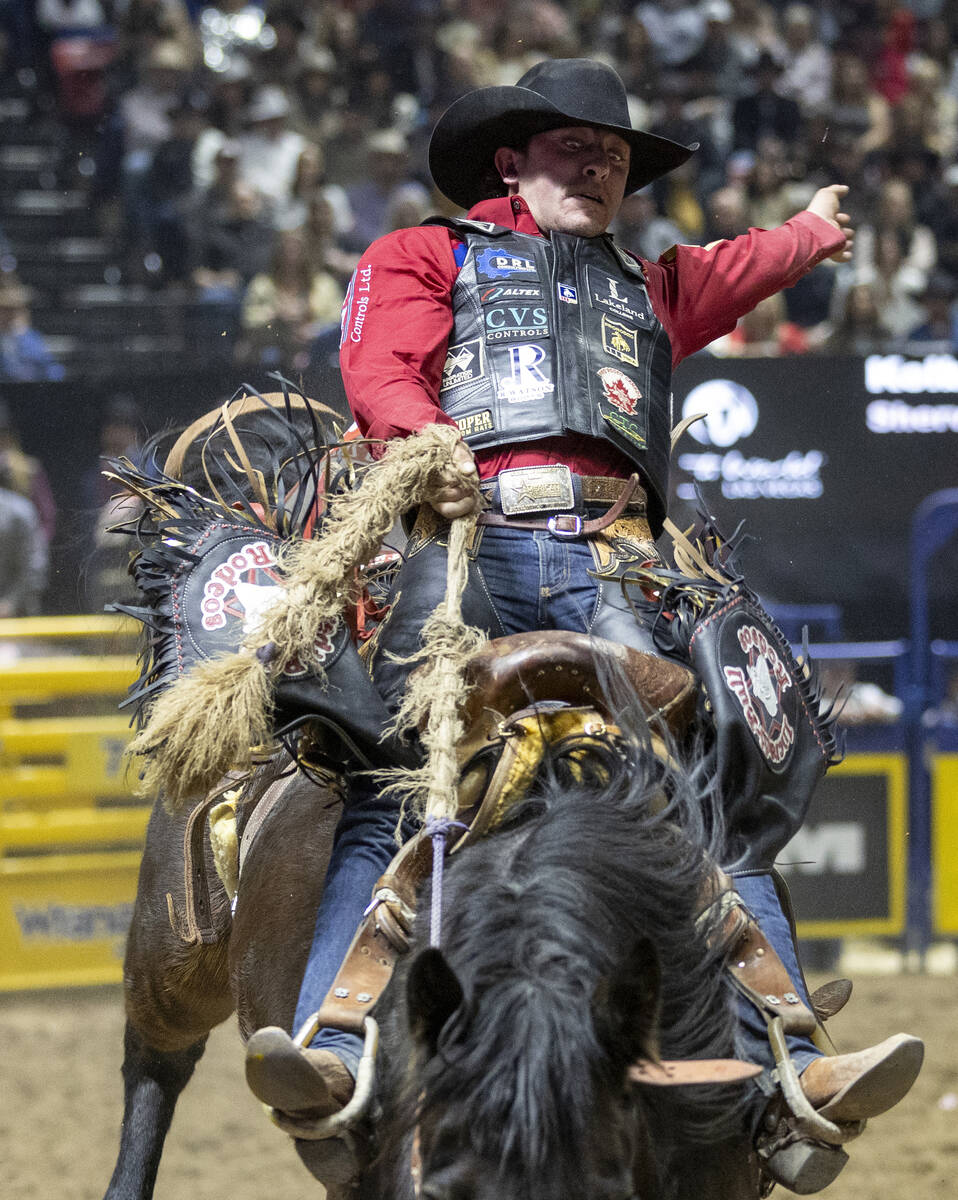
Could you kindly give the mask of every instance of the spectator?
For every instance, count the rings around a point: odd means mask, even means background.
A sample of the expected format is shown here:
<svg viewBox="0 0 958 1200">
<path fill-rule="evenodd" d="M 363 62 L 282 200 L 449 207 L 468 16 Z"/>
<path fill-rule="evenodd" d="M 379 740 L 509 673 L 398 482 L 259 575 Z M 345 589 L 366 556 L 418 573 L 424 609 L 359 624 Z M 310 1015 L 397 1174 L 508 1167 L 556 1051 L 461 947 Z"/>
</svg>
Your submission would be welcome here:
<svg viewBox="0 0 958 1200">
<path fill-rule="evenodd" d="M 426 207 L 431 197 L 425 187 L 409 177 L 409 148 L 405 136 L 396 129 L 384 129 L 371 134 L 366 140 L 367 174 L 364 182 L 355 184 L 346 191 L 356 224 L 346 240 L 350 249 L 362 252 L 374 240 L 389 230 L 389 220 L 396 206 L 408 202 L 417 202 Z"/>
<path fill-rule="evenodd" d="M 38 535 L 39 516 L 31 501 L 10 487 L 9 473 L 4 454 L 0 451 L 0 618 L 22 617 L 36 614 L 40 609 L 40 601 L 46 586 L 48 571 L 47 539 Z"/>
<path fill-rule="evenodd" d="M 198 199 L 193 172 L 193 159 L 197 142 L 206 125 L 205 98 L 201 93 L 183 96 L 170 112 L 171 136 L 155 150 L 146 181 L 151 199 L 148 235 L 149 246 L 161 257 L 163 282 L 178 282 L 185 278 L 192 263 L 188 235 L 190 219 Z"/>
<path fill-rule="evenodd" d="M 56 522 L 56 506 L 48 476 L 39 460 L 24 453 L 21 448 L 20 437 L 14 425 L 8 405 L 0 399 L 0 452 L 4 465 L 6 486 L 29 500 L 36 510 L 39 527 L 47 543 L 52 539 Z"/>
<path fill-rule="evenodd" d="M 860 152 L 866 154 L 886 144 L 891 133 L 890 108 L 884 97 L 870 87 L 868 69 L 865 62 L 851 53 L 842 52 L 835 55 L 833 62 L 831 101 L 829 107 L 830 121 L 836 133 L 849 135 Z"/>
<path fill-rule="evenodd" d="M 795 209 L 795 203 L 790 184 L 790 170 L 782 146 L 771 141 L 766 144 L 766 152 L 756 158 L 745 180 L 745 187 L 748 225 L 765 229 L 774 228 L 783 223 Z"/>
<path fill-rule="evenodd" d="M 327 271 L 346 286 L 357 265 L 359 256 L 346 250 L 342 245 L 338 235 L 335 209 L 324 189 L 318 189 L 312 196 L 309 203 L 305 228 L 308 255 L 314 270 Z"/>
<path fill-rule="evenodd" d="M 924 313 L 924 319 L 906 334 L 908 343 L 934 343 L 936 349 L 951 352 L 958 350 L 958 314 L 955 307 L 956 283 L 953 277 L 943 272 L 936 271 L 931 275 L 925 288 L 919 299 Z"/>
<path fill-rule="evenodd" d="M 731 0 L 732 16 L 727 28 L 727 38 L 737 66 L 740 87 L 744 86 L 745 74 L 755 67 L 761 55 L 770 54 L 777 63 L 784 60 L 784 49 L 773 9 L 765 0 Z"/>
<path fill-rule="evenodd" d="M 741 82 L 740 65 L 729 38 L 729 29 L 732 18 L 732 7 L 728 0 L 707 0 L 702 9 L 706 22 L 705 40 L 699 53 L 685 65 L 684 70 L 693 94 L 700 98 L 709 98 L 714 112 L 722 112 L 727 119 L 727 102 L 738 95 Z"/>
<path fill-rule="evenodd" d="M 922 320 L 922 311 L 916 297 L 925 289 L 925 277 L 909 268 L 906 261 L 907 239 L 902 232 L 890 228 L 886 228 L 876 233 L 869 263 L 853 264 L 851 271 L 840 271 L 836 292 L 836 301 L 840 304 L 845 291 L 856 283 L 867 282 L 872 288 L 877 300 L 881 321 L 889 338 L 901 340 Z"/>
<path fill-rule="evenodd" d="M 326 46 L 312 46 L 301 53 L 292 87 L 295 116 L 294 123 L 299 132 L 310 141 L 322 145 L 342 128 L 342 111 L 346 102 L 345 91 L 337 80 L 335 58 Z"/>
<path fill-rule="evenodd" d="M 611 229 L 622 246 L 642 257 L 654 262 L 672 246 L 684 241 L 682 230 L 673 222 L 658 213 L 651 188 L 647 188 L 625 197 Z"/>
<path fill-rule="evenodd" d="M 770 52 L 763 50 L 749 72 L 754 82 L 753 90 L 736 101 L 732 113 L 733 149 L 758 150 L 763 140 L 769 137 L 775 138 L 790 150 L 794 149 L 802 128 L 801 112 L 796 101 L 781 94 L 776 88 L 782 68 Z"/>
<path fill-rule="evenodd" d="M 880 189 L 874 221 L 863 225 L 858 231 L 853 269 L 866 274 L 876 269 L 887 275 L 889 269 L 896 275 L 900 289 L 914 296 L 922 291 L 937 260 L 937 249 L 932 231 L 915 220 L 913 194 L 905 180 L 893 178 L 886 181 Z M 879 260 L 883 248 L 885 257 L 884 270 Z M 882 235 L 889 235 L 881 245 Z"/>
<path fill-rule="evenodd" d="M 324 326 L 338 322 L 345 291 L 329 271 L 312 269 L 306 249 L 306 239 L 303 230 L 285 230 L 278 233 L 270 271 L 254 276 L 247 287 L 242 306 L 242 323 L 246 340 L 241 352 L 249 362 L 301 371 L 308 365 L 310 344 Z"/>
<path fill-rule="evenodd" d="M 747 231 L 749 227 L 747 203 L 742 189 L 727 186 L 717 190 L 710 196 L 706 209 L 705 244 L 725 239 L 731 239 Z"/>
<path fill-rule="evenodd" d="M 119 523 L 135 518 L 141 510 L 141 502 L 128 493 L 117 491 L 117 484 L 103 475 L 109 460 L 124 457 L 137 462 L 146 429 L 139 407 L 131 397 L 121 394 L 113 397 L 105 407 L 98 434 L 98 453 L 95 461 L 80 479 L 80 506 L 90 523 L 82 554 L 84 588 L 87 611 L 97 611 L 114 602 L 136 603 L 135 589 L 129 576 L 129 549 L 121 539 L 109 531 Z"/>
<path fill-rule="evenodd" d="M 56 381 L 64 379 L 64 369 L 54 358 L 41 334 L 33 328 L 30 311 L 31 296 L 28 290 L 14 278 L 0 279 L 0 381 Z"/>
<path fill-rule="evenodd" d="M 238 148 L 227 142 L 217 157 L 217 174 L 213 184 L 203 196 L 194 213 L 191 228 L 191 244 L 194 263 L 192 281 L 201 300 L 218 303 L 239 301 L 246 286 L 254 275 L 267 270 L 275 236 L 261 197 L 238 177 L 237 164 Z"/>
<path fill-rule="evenodd" d="M 761 358 L 805 354 L 812 348 L 812 338 L 808 331 L 788 320 L 783 296 L 779 292 L 757 304 L 751 312 L 740 318 L 735 328 L 730 333 L 715 340 L 707 348 L 708 353 L 721 357 Z"/>
<path fill-rule="evenodd" d="M 213 76 L 208 86 L 209 102 L 207 113 L 207 125 L 196 141 L 192 161 L 194 184 L 199 190 L 205 190 L 213 183 L 215 172 L 215 159 L 226 141 L 237 141 L 246 128 L 246 117 L 251 91 L 251 69 L 244 58 L 235 58 L 227 69 Z"/>
<path fill-rule="evenodd" d="M 275 216 L 290 199 L 301 157 L 308 143 L 302 135 L 289 128 L 290 104 L 286 94 L 277 86 L 266 86 L 255 92 L 247 113 L 250 130 L 240 138 L 239 174 L 241 179 L 259 193 L 266 204 L 271 216 Z"/>
<path fill-rule="evenodd" d="M 200 53 L 199 37 L 190 20 L 189 12 L 183 0 L 114 0 L 111 9 L 118 39 L 118 56 L 128 72 L 134 75 L 138 65 L 147 61 L 156 47 L 161 44 L 176 44 L 192 67 L 198 64 Z"/>
<path fill-rule="evenodd" d="M 273 44 L 259 51 L 252 63 L 257 83 L 277 86 L 285 90 L 291 88 L 301 67 L 301 45 L 306 26 L 299 9 L 283 2 L 268 9 L 266 16 L 266 28 L 271 29 L 274 39 Z"/>
<path fill-rule="evenodd" d="M 945 168 L 937 185 L 923 197 L 927 202 L 924 211 L 927 215 L 927 220 L 935 238 L 938 262 L 941 267 L 954 277 L 958 278 L 958 162 Z"/>
<path fill-rule="evenodd" d="M 705 14 L 699 3 L 689 3 L 685 0 L 658 0 L 657 3 L 640 3 L 635 10 L 634 16 L 642 25 L 647 33 L 659 64 L 666 68 L 679 68 L 691 62 L 700 52 L 705 44 L 707 23 Z"/>
<path fill-rule="evenodd" d="M 889 341 L 889 332 L 882 320 L 878 294 L 873 282 L 862 280 L 853 284 L 843 293 L 840 304 L 836 306 L 837 316 L 832 322 L 832 330 L 823 344 L 823 349 L 828 353 L 838 355 L 867 355 L 881 352 Z"/>
<path fill-rule="evenodd" d="M 148 178 L 155 151 L 172 136 L 171 110 L 176 107 L 189 76 L 190 61 L 176 42 L 160 42 L 153 48 L 143 69 L 141 81 L 121 97 L 119 107 L 123 146 L 122 181 L 129 250 L 132 255 L 140 255 L 148 244 L 154 213 L 153 201 L 149 188 Z"/>
<path fill-rule="evenodd" d="M 326 182 L 323 153 L 319 145 L 307 142 L 298 161 L 289 199 L 276 209 L 274 219 L 277 227 L 290 228 L 302 225 L 308 221 L 310 207 L 315 196 L 322 195 L 333 213 L 334 233 L 337 238 L 345 238 L 353 231 L 355 224 L 353 213 L 346 192 L 342 187 Z"/>
<path fill-rule="evenodd" d="M 827 110 L 831 88 L 832 65 L 830 52 L 817 35 L 813 10 L 807 4 L 794 3 L 787 6 L 783 14 L 783 26 L 785 45 L 784 67 L 777 81 L 777 90 L 780 95 L 796 102 L 805 114 L 817 114 Z"/>
</svg>

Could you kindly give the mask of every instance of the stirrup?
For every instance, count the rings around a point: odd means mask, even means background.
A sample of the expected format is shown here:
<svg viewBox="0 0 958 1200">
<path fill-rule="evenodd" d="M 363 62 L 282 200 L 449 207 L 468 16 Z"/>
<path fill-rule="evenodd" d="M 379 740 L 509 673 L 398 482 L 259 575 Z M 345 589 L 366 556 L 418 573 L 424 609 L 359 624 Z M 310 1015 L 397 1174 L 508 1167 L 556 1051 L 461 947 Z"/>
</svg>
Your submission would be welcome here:
<svg viewBox="0 0 958 1200">
<path fill-rule="evenodd" d="M 834 1181 L 847 1163 L 849 1155 L 840 1147 L 819 1142 L 787 1129 L 783 1135 L 776 1134 L 758 1139 L 757 1152 L 762 1170 L 770 1179 L 796 1194 L 805 1195 L 821 1191 Z"/>
</svg>

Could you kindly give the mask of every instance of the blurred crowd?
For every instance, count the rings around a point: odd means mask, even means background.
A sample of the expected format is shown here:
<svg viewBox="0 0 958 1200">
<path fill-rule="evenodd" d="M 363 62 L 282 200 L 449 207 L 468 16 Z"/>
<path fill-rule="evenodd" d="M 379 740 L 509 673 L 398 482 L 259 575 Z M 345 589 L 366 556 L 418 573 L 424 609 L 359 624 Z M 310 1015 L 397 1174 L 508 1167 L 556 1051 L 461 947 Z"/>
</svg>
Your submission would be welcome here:
<svg viewBox="0 0 958 1200">
<path fill-rule="evenodd" d="M 511 82 L 542 57 L 595 56 L 611 62 L 627 82 L 637 125 L 701 149 L 686 165 L 625 202 L 615 231 L 624 245 L 654 259 L 675 241 L 701 244 L 787 219 L 825 182 L 849 184 L 848 206 L 859 232 L 853 264 L 816 270 L 793 289 L 764 303 L 709 350 L 717 355 L 762 356 L 815 352 L 866 353 L 894 346 L 956 350 L 958 281 L 958 6 L 945 0 L 658 0 L 635 5 L 627 0 L 505 0 L 312 0 L 267 2 L 173 0 L 6 0 L 0 8 L 10 80 L 32 71 L 52 96 L 85 164 L 90 200 L 103 222 L 122 240 L 126 278 L 182 289 L 195 299 L 227 306 L 235 321 L 241 360 L 293 369 L 304 366 L 317 333 L 334 325 L 357 255 L 377 236 L 449 207 L 432 187 L 424 157 L 429 133 L 439 113 L 465 90 Z"/>
</svg>

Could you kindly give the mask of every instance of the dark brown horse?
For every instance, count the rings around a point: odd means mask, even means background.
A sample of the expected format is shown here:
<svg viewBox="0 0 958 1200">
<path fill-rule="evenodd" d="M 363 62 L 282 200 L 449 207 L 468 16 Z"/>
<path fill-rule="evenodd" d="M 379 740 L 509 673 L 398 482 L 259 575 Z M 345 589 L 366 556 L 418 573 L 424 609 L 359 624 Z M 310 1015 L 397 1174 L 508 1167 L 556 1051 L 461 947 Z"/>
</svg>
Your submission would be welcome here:
<svg viewBox="0 0 958 1200">
<path fill-rule="evenodd" d="M 636 1059 L 729 1057 L 733 1051 L 733 1020 L 718 951 L 696 917 L 708 885 L 710 834 L 700 793 L 687 774 L 662 769 L 640 731 L 625 754 L 611 751 L 589 779 L 558 754 L 550 756 L 527 800 L 500 831 L 452 855 L 447 869 L 440 950 L 432 949 L 424 920 L 375 1012 L 383 1031 L 371 1119 L 360 1129 L 367 1162 L 355 1195 L 375 1200 L 413 1198 L 412 1162 L 421 1162 L 421 1195 L 434 1200 L 551 1199 L 572 1188 L 591 1200 L 656 1200 L 699 1195 L 715 1200 L 751 1200 L 759 1194 L 758 1168 L 740 1131 L 740 1088 L 709 1091 L 633 1085 L 627 1071 Z M 267 768 L 258 786 L 267 796 L 247 830 L 235 913 L 214 873 L 206 839 L 195 837 L 187 814 L 170 817 L 158 803 L 151 821 L 126 959 L 125 1106 L 121 1147 L 106 1200 L 149 1200 L 177 1097 L 189 1079 L 211 1028 L 237 1010 L 242 1035 L 268 1023 L 290 1027 L 340 803 L 338 793 L 297 773 L 275 783 L 277 768 Z M 331 1162 L 327 1145 L 296 1142 L 305 1163 L 321 1175 Z M 202 847 L 203 861 L 185 854 L 184 847 Z M 429 912 L 429 886 L 419 907 Z"/>
</svg>

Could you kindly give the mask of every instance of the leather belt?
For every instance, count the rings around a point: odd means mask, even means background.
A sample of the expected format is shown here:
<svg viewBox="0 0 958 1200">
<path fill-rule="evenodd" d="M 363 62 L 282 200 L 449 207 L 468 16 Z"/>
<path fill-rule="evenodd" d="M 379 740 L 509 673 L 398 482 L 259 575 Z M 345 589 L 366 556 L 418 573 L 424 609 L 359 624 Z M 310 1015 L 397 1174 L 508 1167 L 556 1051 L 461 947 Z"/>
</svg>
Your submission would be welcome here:
<svg viewBox="0 0 958 1200">
<path fill-rule="evenodd" d="M 633 474 L 626 480 L 604 477 L 576 477 L 581 490 L 582 504 L 611 502 L 611 507 L 599 517 L 584 520 L 578 513 L 554 512 L 548 516 L 543 515 L 528 519 L 494 511 L 482 511 L 477 518 L 477 524 L 518 529 L 547 530 L 559 538 L 589 537 L 610 525 L 628 509 L 633 515 L 643 515 L 646 510 L 645 490 L 640 487 L 637 474 Z"/>
</svg>

